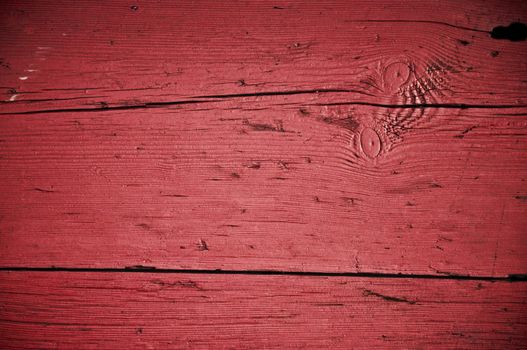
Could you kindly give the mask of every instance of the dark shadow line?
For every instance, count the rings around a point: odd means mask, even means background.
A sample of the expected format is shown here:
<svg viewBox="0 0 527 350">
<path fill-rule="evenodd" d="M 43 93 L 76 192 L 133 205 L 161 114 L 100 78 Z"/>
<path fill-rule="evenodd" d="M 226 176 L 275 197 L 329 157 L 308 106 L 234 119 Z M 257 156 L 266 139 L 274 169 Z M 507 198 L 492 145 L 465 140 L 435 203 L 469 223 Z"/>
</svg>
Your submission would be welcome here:
<svg viewBox="0 0 527 350">
<path fill-rule="evenodd" d="M 168 106 L 175 105 L 195 104 L 211 102 L 217 102 L 213 100 L 206 101 L 204 100 L 183 100 L 181 101 L 153 102 L 144 103 L 136 105 L 112 106 L 99 107 L 89 108 L 69 108 L 59 109 L 39 110 L 19 112 L 8 112 L 0 113 L 0 115 L 29 115 L 33 114 L 56 113 L 90 112 L 101 112 L 121 110 L 133 110 L 137 109 L 160 108 Z"/>
<path fill-rule="evenodd" d="M 512 105 L 499 105 L 477 104 L 448 103 L 414 104 L 386 104 L 380 103 L 358 102 L 332 102 L 334 103 L 329 103 L 311 104 L 317 106 L 327 106 L 350 105 L 362 105 L 376 107 L 395 109 L 398 108 L 411 108 L 416 109 L 433 108 L 456 109 L 502 109 L 519 108 L 523 108 L 527 107 L 527 105 L 520 104 Z"/>
<path fill-rule="evenodd" d="M 229 94 L 209 95 L 195 96 L 192 98 L 216 98 L 220 99 L 231 98 L 254 97 L 271 96 L 279 96 L 296 95 L 309 94 L 342 93 L 355 93 L 370 96 L 374 96 L 374 95 L 361 91 L 350 89 L 313 89 L 309 90 L 301 90 L 281 91 L 259 92 L 249 93 Z"/>
<path fill-rule="evenodd" d="M 232 270 L 210 269 L 160 269 L 150 266 L 137 265 L 120 268 L 81 268 L 59 267 L 0 267 L 0 271 L 23 272 L 84 272 L 107 273 L 148 273 L 171 274 L 201 274 L 224 275 L 247 275 L 270 276 L 300 276 L 323 277 L 351 277 L 374 278 L 399 279 L 430 279 L 453 280 L 492 281 L 491 282 L 503 281 L 508 282 L 523 282 L 527 281 L 527 275 L 523 274 L 513 274 L 501 277 L 483 276 L 460 275 L 452 273 L 446 273 L 443 275 L 421 274 L 384 273 L 362 272 L 332 272 L 310 271 L 289 271 L 267 270 Z"/>
<path fill-rule="evenodd" d="M 480 105 L 458 104 L 453 103 L 451 104 L 389 104 L 362 102 L 336 102 L 334 103 L 307 104 L 313 106 L 322 106 L 357 105 L 393 109 L 423 109 L 427 108 L 460 109 L 502 109 L 523 108 L 527 107 L 527 105 Z M 99 113 L 112 111 L 125 110 L 135 110 L 153 108 L 160 108 L 168 106 L 177 105 L 193 104 L 217 102 L 213 100 L 202 100 L 200 101 L 181 101 L 165 102 L 147 103 L 139 105 L 96 108 L 81 108 L 61 109 L 39 110 L 19 112 L 8 112 L 0 113 L 0 115 L 30 115 L 35 114 L 58 113 L 91 112 L 95 112 Z"/>
<path fill-rule="evenodd" d="M 348 20 L 347 23 L 424 23 L 440 25 L 446 26 L 459 29 L 471 31 L 475 32 L 488 33 L 490 34 L 490 31 L 461 26 L 455 25 L 445 22 L 429 20 Z"/>
<path fill-rule="evenodd" d="M 190 100 L 155 102 L 147 102 L 135 105 L 111 106 L 106 105 L 90 108 L 71 108 L 40 110 L 17 112 L 8 112 L 0 113 L 0 115 L 25 115 L 49 113 L 95 112 L 99 113 L 108 111 L 141 109 L 154 108 L 160 108 L 168 106 L 219 102 L 217 100 L 238 98 L 293 95 L 328 93 L 357 93 L 365 95 L 374 96 L 366 93 L 354 90 L 344 89 L 317 89 L 311 90 L 276 91 L 238 94 L 213 95 L 193 96 Z M 410 108 L 414 109 L 419 108 L 430 108 L 463 109 L 475 108 L 480 109 L 497 109 L 520 108 L 527 107 L 527 105 L 500 105 L 478 104 L 448 103 L 420 104 L 389 104 L 368 102 L 352 101 L 345 101 L 341 102 L 337 102 L 314 104 L 309 105 L 317 106 L 358 105 L 392 109 L 401 108 Z"/>
</svg>

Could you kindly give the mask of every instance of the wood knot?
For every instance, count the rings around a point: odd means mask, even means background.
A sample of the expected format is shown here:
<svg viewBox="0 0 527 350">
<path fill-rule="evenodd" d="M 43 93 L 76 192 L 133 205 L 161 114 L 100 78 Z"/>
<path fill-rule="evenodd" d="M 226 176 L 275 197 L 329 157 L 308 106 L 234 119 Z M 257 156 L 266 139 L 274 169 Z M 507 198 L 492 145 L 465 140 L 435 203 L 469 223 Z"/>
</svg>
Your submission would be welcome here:
<svg viewBox="0 0 527 350">
<path fill-rule="evenodd" d="M 360 132 L 360 145 L 363 152 L 366 156 L 370 158 L 374 158 L 378 156 L 380 152 L 382 147 L 382 143 L 380 138 L 376 131 L 369 127 L 367 127 Z"/>
<path fill-rule="evenodd" d="M 410 80 L 411 72 L 410 65 L 404 62 L 393 62 L 384 67 L 382 74 L 382 80 L 383 90 L 386 92 L 395 93 L 404 85 Z"/>
</svg>

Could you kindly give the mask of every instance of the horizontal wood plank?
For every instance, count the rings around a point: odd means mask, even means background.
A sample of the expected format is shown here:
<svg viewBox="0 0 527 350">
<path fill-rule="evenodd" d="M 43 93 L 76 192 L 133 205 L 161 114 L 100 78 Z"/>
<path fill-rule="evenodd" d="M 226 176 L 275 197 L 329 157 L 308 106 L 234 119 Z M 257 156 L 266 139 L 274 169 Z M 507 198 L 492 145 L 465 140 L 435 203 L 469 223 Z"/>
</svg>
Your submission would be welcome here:
<svg viewBox="0 0 527 350">
<path fill-rule="evenodd" d="M 441 280 L 393 279 L 290 276 L 269 276 L 115 273 L 0 272 L 0 348 L 5 349 L 100 349 L 104 348 L 151 349 L 180 348 L 205 349 L 272 349 L 295 348 L 318 349 L 389 349 L 400 348 L 423 349 L 522 349 L 527 346 L 527 332 L 526 283 Z"/>
<path fill-rule="evenodd" d="M 0 349 L 158 349 L 162 348 L 225 349 L 329 348 L 334 349 L 522 349 L 527 347 L 527 283 L 498 277 L 526 274 L 527 178 L 527 89 L 526 41 L 497 40 L 490 35 L 493 28 L 527 20 L 527 3 L 520 1 L 437 2 L 433 1 L 331 1 L 257 1 L 129 2 L 120 0 L 104 3 L 90 2 L 1 1 L 0 6 L 0 268 Z M 149 273 L 144 268 L 171 269 Z M 476 281 L 465 276 L 485 276 Z"/>
<path fill-rule="evenodd" d="M 526 273 L 527 177 L 526 109 L 385 108 L 355 105 L 320 105 L 316 96 L 307 101 L 305 96 L 272 96 L 255 98 L 233 98 L 218 102 L 143 109 L 24 115 L 4 115 L 0 120 L 0 266 L 51 267 L 123 267 L 140 265 L 160 268 L 404 273 L 409 274 L 453 274 L 487 276 L 503 276 Z"/>
<path fill-rule="evenodd" d="M 505 26 L 515 21 L 526 21 L 527 7 L 525 1 L 479 1 L 467 3 L 456 1 L 377 1 L 374 7 L 369 1 L 345 1 L 328 2 L 304 1 L 280 1 L 279 5 L 266 1 L 194 1 L 190 2 L 152 1 L 133 4 L 129 1 L 96 2 L 88 1 L 3 1 L 0 5 L 0 38 L 3 44 L 0 59 L 0 89 L 3 111 L 13 112 L 73 108 L 100 108 L 172 101 L 199 100 L 204 96 L 307 91 L 339 91 L 349 101 L 394 104 L 527 104 L 525 84 L 527 69 L 524 58 L 527 54 L 527 43 L 492 39 L 490 33 L 495 26 Z"/>
<path fill-rule="evenodd" d="M 0 349 L 151 349 L 174 348 L 211 349 L 402 349 L 527 349 L 527 240 L 527 89 L 527 41 L 499 39 L 492 28 L 527 21 L 526 1 L 369 1 L 162 1 L 6 1 L 0 4 Z"/>
</svg>

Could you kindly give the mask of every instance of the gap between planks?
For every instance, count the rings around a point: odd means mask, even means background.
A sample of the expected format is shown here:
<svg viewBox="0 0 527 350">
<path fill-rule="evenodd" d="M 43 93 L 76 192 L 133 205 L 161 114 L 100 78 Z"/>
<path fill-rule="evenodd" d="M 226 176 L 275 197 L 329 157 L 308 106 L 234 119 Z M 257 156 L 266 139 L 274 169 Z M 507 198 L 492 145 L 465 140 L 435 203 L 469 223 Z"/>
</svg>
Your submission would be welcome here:
<svg viewBox="0 0 527 350">
<path fill-rule="evenodd" d="M 0 267 L 0 271 L 21 272 L 75 272 L 114 273 L 118 272 L 123 273 L 150 273 L 173 274 L 189 274 L 212 275 L 240 275 L 263 276 L 295 276 L 318 277 L 342 277 L 400 279 L 417 279 L 464 280 L 498 282 L 498 281 L 511 282 L 527 282 L 527 275 L 523 274 L 510 274 L 503 277 L 483 276 L 463 275 L 446 272 L 442 275 L 422 274 L 382 273 L 340 272 L 306 271 L 255 270 L 233 270 L 211 269 L 159 269 L 153 266 L 134 265 L 121 268 L 83 268 L 61 267 Z"/>
<path fill-rule="evenodd" d="M 100 112 L 120 110 L 128 110 L 148 108 L 160 108 L 168 106 L 177 105 L 211 103 L 216 103 L 225 100 L 254 97 L 267 97 L 278 96 L 301 95 L 312 95 L 342 93 L 356 93 L 365 94 L 358 91 L 346 89 L 316 89 L 312 90 L 272 91 L 265 92 L 232 94 L 194 96 L 190 99 L 171 101 L 146 102 L 133 105 L 119 105 L 111 106 L 107 104 L 101 106 L 92 107 L 70 108 L 35 110 L 12 112 L 2 112 L 0 115 L 23 115 L 52 113 L 85 112 Z M 467 109 L 471 108 L 480 109 L 499 109 L 522 108 L 527 107 L 525 104 L 498 104 L 494 105 L 488 104 L 441 103 L 423 103 L 401 104 L 391 104 L 356 101 L 340 101 L 336 102 L 316 103 L 312 105 L 319 106 L 328 106 L 349 105 L 377 107 L 391 109 L 396 108 L 400 109 L 431 108 L 458 109 Z M 37 102 L 44 102 L 48 100 L 40 100 Z M 32 101 L 19 101 L 26 103 Z M 7 104 L 10 102 L 4 102 L 1 104 Z"/>
</svg>

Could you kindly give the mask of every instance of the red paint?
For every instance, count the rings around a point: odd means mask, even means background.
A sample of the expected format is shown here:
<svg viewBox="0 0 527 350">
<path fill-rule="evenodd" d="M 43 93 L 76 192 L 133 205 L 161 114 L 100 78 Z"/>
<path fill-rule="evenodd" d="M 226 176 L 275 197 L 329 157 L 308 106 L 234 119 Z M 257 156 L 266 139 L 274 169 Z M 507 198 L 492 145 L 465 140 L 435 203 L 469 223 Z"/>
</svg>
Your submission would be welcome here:
<svg viewBox="0 0 527 350">
<path fill-rule="evenodd" d="M 69 2 L 1 1 L 0 6 L 0 195 L 0 268 L 50 268 L 50 272 L 0 272 L 0 348 L 117 348 L 125 342 L 129 348 L 481 348 L 525 348 L 524 283 L 457 281 L 451 275 L 504 277 L 526 273 L 527 185 L 527 147 L 526 42 L 492 39 L 492 28 L 526 21 L 527 3 L 489 1 L 461 2 L 357 1 L 281 1 L 108 2 L 103 5 L 85 1 Z M 306 271 L 446 276 L 452 280 L 273 276 L 147 274 L 124 271 L 130 265 L 174 269 Z M 90 273 L 55 271 L 54 266 L 95 269 Z M 97 268 L 124 269 L 119 273 L 104 273 Z"/>
<path fill-rule="evenodd" d="M 212 1 L 137 3 L 138 9 L 133 11 L 129 1 L 111 1 L 101 6 L 88 1 L 69 1 L 39 2 L 29 1 L 3 1 L 0 5 L 2 50 L 2 61 L 11 68 L 0 67 L 0 92 L 6 102 L 16 95 L 15 100 L 3 106 L 3 111 L 18 111 L 72 108 L 97 108 L 104 106 L 139 105 L 143 103 L 188 100 L 197 96 L 274 91 L 342 89 L 351 91 L 340 95 L 339 101 L 383 103 L 402 103 L 403 97 L 394 93 L 407 74 L 408 64 L 415 70 L 416 78 L 433 90 L 428 102 L 482 104 L 526 104 L 527 98 L 523 81 L 525 44 L 492 39 L 487 31 L 499 24 L 505 25 L 521 19 L 521 14 L 527 13 L 527 5 L 521 1 L 509 6 L 497 1 L 478 1 L 469 3 L 424 1 L 416 2 L 381 1 L 372 6 L 370 1 L 355 1 L 351 7 L 348 0 L 327 2 L 300 1 L 283 1 L 278 5 L 264 1 Z M 391 84 L 390 75 L 401 73 Z M 471 43 L 465 46 L 459 43 L 460 38 Z M 435 89 L 426 80 L 433 77 Z M 500 55 L 492 58 L 491 53 L 498 50 Z M 386 84 L 379 84 L 384 75 Z"/>
<path fill-rule="evenodd" d="M 320 277 L 215 275 L 127 273 L 4 273 L 0 274 L 0 304 L 2 311 L 0 322 L 0 348 L 5 349 L 61 349 L 122 348 L 125 343 L 127 349 L 192 348 L 244 348 L 370 349 L 374 348 L 495 349 L 524 348 L 527 343 L 525 295 L 527 285 L 523 283 L 433 280 Z"/>
<path fill-rule="evenodd" d="M 119 267 L 145 265 L 160 268 L 246 269 L 351 272 L 373 272 L 499 276 L 525 272 L 526 262 L 524 233 L 527 222 L 527 208 L 524 198 L 527 153 L 522 138 L 526 134 L 524 109 L 428 109 L 422 117 L 419 110 L 402 110 L 360 106 L 315 107 L 306 105 L 304 95 L 284 97 L 236 98 L 216 103 L 182 105 L 172 108 L 2 116 L 1 121 L 0 174 L 2 246 L 0 266 Z M 208 250 L 200 249 L 200 241 L 206 241 Z M 368 138 L 375 143 L 360 146 Z"/>
<path fill-rule="evenodd" d="M 366 127 L 360 134 L 360 138 L 361 148 L 364 153 L 367 157 L 374 158 L 380 153 L 382 147 L 381 142 L 379 136 L 372 128 Z"/>
</svg>

